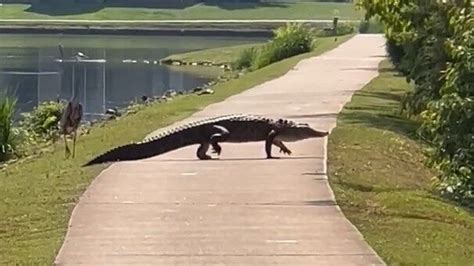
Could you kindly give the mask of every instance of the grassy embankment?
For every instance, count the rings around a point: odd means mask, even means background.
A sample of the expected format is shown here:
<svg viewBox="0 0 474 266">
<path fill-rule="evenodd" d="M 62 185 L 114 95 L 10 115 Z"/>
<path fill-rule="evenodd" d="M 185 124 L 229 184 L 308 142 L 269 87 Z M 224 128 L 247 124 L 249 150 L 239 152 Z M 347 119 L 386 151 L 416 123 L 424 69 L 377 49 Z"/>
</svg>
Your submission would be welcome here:
<svg viewBox="0 0 474 266">
<path fill-rule="evenodd" d="M 46 265 L 52 262 L 62 242 L 67 229 L 67 224 L 72 210 L 78 198 L 90 183 L 93 178 L 104 168 L 100 166 L 85 168 L 79 166 L 94 156 L 118 145 L 143 139 L 150 132 L 184 118 L 212 103 L 221 101 L 230 96 L 282 75 L 292 68 L 299 60 L 320 54 L 335 47 L 350 37 L 344 36 L 334 43 L 334 38 L 321 38 L 317 47 L 314 51 L 283 60 L 234 80 L 214 86 L 215 94 L 203 96 L 190 95 L 180 96 L 169 102 L 153 105 L 142 110 L 135 114 L 123 117 L 119 120 L 109 122 L 105 126 L 93 128 L 90 134 L 79 137 L 76 149 L 76 159 L 64 160 L 64 147 L 59 145 L 51 152 L 44 153 L 39 157 L 10 165 L 4 171 L 0 172 L 0 229 L 0 264 L 27 264 Z"/>
<path fill-rule="evenodd" d="M 353 19 L 358 20 L 363 16 L 363 12 L 355 10 L 353 3 L 309 2 L 281 3 L 234 3 L 212 4 L 198 4 L 189 6 L 159 7 L 118 7 L 95 4 L 75 4 L 70 2 L 62 4 L 53 4 L 43 3 L 32 6 L 27 4 L 5 4 L 0 7 L 0 19 L 69 19 L 92 20 L 188 20 L 211 19 L 215 20 L 224 19 L 332 19 L 334 14 L 334 10 L 338 10 L 338 15 L 340 19 Z"/>
<path fill-rule="evenodd" d="M 460 208 L 453 203 L 442 199 L 431 190 L 430 181 L 433 174 L 423 163 L 425 158 L 422 152 L 422 144 L 415 138 L 413 133 L 418 124 L 399 115 L 399 108 L 402 95 L 410 89 L 404 78 L 396 76 L 388 62 L 383 62 L 380 69 L 380 76 L 354 95 L 351 102 L 346 105 L 338 118 L 338 124 L 329 138 L 329 158 L 328 162 L 329 179 L 338 201 L 345 215 L 362 233 L 369 243 L 388 264 L 403 265 L 471 265 L 474 260 L 474 215 L 471 211 Z"/>
</svg>

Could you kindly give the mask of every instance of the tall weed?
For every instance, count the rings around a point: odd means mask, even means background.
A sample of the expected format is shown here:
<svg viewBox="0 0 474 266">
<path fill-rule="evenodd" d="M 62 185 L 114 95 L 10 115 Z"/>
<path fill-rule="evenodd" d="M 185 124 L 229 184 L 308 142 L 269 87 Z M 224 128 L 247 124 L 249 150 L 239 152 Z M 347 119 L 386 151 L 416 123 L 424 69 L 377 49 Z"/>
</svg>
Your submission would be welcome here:
<svg viewBox="0 0 474 266">
<path fill-rule="evenodd" d="M 5 95 L 0 95 L 0 161 L 5 160 L 14 149 L 14 142 L 13 121 L 16 103 L 16 99 L 9 97 Z"/>
<path fill-rule="evenodd" d="M 241 70 L 247 68 L 251 67 L 253 61 L 254 61 L 258 51 L 256 47 L 252 47 L 242 51 L 239 55 L 239 56 L 235 62 L 233 62 L 232 67 L 235 69 Z"/>
</svg>

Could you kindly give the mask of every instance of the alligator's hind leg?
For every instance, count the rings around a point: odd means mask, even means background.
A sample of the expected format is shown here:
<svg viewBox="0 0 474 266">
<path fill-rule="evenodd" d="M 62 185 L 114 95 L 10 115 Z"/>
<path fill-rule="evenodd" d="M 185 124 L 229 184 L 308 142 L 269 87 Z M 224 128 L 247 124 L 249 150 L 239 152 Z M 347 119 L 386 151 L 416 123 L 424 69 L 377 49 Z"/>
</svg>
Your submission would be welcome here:
<svg viewBox="0 0 474 266">
<path fill-rule="evenodd" d="M 201 160 L 208 160 L 212 157 L 206 154 L 209 148 L 210 144 L 206 142 L 205 143 L 201 143 L 197 151 L 197 157 Z"/>
<path fill-rule="evenodd" d="M 210 142 L 211 144 L 213 149 L 213 153 L 217 153 L 219 156 L 222 150 L 221 145 L 220 147 L 219 142 L 223 142 L 226 141 L 230 134 L 228 130 L 222 126 L 214 125 L 213 128 L 214 131 L 218 131 L 216 133 L 212 134 L 210 138 Z"/>
</svg>

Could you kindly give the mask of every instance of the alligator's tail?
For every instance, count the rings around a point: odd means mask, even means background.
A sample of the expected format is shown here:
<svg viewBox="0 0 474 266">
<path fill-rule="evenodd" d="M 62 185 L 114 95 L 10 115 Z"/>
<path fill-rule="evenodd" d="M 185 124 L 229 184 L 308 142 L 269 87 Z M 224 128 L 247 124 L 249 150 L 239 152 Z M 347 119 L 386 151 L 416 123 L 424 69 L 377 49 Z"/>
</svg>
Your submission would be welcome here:
<svg viewBox="0 0 474 266">
<path fill-rule="evenodd" d="M 193 128 L 188 128 L 186 129 L 180 129 L 165 133 L 149 140 L 146 140 L 142 142 L 129 144 L 115 148 L 95 158 L 83 165 L 83 167 L 102 163 L 118 161 L 138 160 L 155 156 L 190 145 L 199 143 L 196 137 L 198 135 L 193 133 Z"/>
</svg>

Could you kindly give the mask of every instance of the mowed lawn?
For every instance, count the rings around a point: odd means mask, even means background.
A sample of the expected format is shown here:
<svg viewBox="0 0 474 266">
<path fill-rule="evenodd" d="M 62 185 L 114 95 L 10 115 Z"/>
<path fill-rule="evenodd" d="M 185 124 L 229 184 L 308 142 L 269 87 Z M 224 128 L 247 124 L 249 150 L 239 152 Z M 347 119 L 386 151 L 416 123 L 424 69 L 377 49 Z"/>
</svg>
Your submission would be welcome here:
<svg viewBox="0 0 474 266">
<path fill-rule="evenodd" d="M 426 159 L 423 150 L 423 143 L 413 134 L 419 125 L 416 121 L 410 120 L 400 114 L 401 101 L 404 94 L 412 88 L 406 83 L 405 78 L 397 75 L 386 61 L 381 64 L 380 75 L 361 90 L 354 94 L 350 103 L 346 104 L 338 118 L 338 124 L 329 137 L 328 152 L 328 171 L 329 179 L 339 205 L 346 216 L 361 232 L 369 243 L 388 265 L 474 265 L 474 213 L 457 205 L 453 202 L 444 199 L 432 189 L 431 179 L 436 173 L 424 164 Z"/>
<path fill-rule="evenodd" d="M 3 4 L 0 8 L 0 19 L 74 19 L 97 20 L 170 20 L 225 19 L 332 19 L 336 12 L 340 19 L 360 19 L 363 15 L 363 11 L 356 11 L 353 3 L 298 2 L 294 3 L 240 3 L 214 4 L 199 4 L 183 7 L 164 7 L 158 8 L 124 7 L 108 6 L 93 4 L 38 4 L 34 6 L 26 4 Z"/>
</svg>

